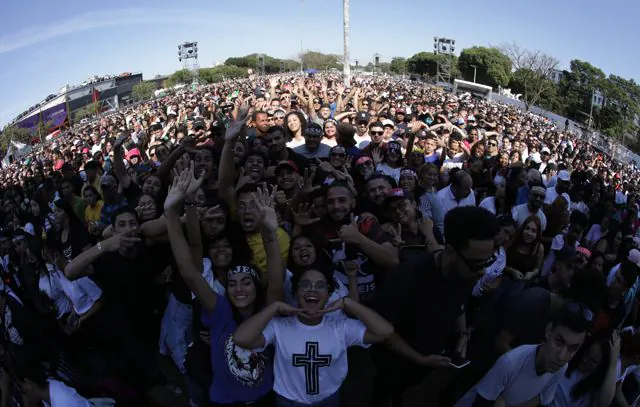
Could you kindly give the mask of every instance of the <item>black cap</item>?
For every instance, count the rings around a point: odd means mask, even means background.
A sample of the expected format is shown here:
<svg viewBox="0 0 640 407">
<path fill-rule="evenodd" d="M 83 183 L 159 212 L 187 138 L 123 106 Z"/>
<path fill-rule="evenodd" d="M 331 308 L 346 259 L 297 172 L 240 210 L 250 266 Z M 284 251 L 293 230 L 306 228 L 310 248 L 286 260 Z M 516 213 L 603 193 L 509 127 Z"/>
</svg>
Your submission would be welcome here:
<svg viewBox="0 0 640 407">
<path fill-rule="evenodd" d="M 356 114 L 356 123 L 363 122 L 369 122 L 370 118 L 370 117 L 368 113 L 364 111 L 361 111 Z"/>
</svg>

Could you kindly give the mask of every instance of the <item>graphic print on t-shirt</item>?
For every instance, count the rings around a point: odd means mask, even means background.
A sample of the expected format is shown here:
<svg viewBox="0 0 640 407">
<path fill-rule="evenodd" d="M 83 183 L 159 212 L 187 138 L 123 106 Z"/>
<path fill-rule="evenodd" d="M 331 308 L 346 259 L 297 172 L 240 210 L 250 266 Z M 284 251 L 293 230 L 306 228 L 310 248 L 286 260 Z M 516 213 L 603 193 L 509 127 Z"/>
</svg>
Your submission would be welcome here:
<svg viewBox="0 0 640 407">
<path fill-rule="evenodd" d="M 320 354 L 318 342 L 305 342 L 305 354 L 293 354 L 293 367 L 303 367 L 305 371 L 306 394 L 313 395 L 319 394 L 319 371 L 321 367 L 326 367 L 330 366 L 332 357 L 330 353 L 325 355 Z"/>
<path fill-rule="evenodd" d="M 237 346 L 233 340 L 231 333 L 225 341 L 225 357 L 228 367 L 234 378 L 246 386 L 254 387 L 260 385 L 263 379 L 266 365 L 266 360 L 267 356 L 262 352 L 244 349 Z"/>
</svg>

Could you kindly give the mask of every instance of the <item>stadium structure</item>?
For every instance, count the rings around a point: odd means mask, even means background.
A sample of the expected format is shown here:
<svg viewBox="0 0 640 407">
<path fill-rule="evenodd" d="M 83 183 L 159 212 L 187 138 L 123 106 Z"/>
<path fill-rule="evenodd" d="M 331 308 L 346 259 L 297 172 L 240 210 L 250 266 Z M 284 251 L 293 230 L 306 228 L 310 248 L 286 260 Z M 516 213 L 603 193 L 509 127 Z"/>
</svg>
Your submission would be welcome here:
<svg viewBox="0 0 640 407">
<path fill-rule="evenodd" d="M 80 84 L 73 86 L 67 85 L 61 88 L 59 93 L 47 96 L 43 101 L 27 109 L 7 125 L 36 130 L 40 123 L 44 124 L 47 132 L 58 130 L 71 125 L 79 121 L 77 114 L 80 110 L 90 105 L 95 105 L 99 112 L 111 111 L 130 104 L 134 103 L 135 99 L 132 92 L 134 86 L 142 81 L 142 73 L 131 73 L 127 72 L 119 75 L 95 76 Z"/>
</svg>

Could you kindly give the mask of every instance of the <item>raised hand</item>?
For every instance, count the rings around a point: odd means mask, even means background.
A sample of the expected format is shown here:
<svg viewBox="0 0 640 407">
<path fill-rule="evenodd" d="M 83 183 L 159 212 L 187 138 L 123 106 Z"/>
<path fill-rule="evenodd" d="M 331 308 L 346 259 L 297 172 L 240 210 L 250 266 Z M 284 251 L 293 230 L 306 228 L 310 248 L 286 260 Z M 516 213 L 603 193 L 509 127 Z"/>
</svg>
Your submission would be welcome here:
<svg viewBox="0 0 640 407">
<path fill-rule="evenodd" d="M 167 197 L 164 204 L 164 211 L 174 211 L 178 209 L 184 200 L 188 188 L 190 183 L 193 171 L 193 161 L 188 168 L 178 173 L 175 170 L 172 184 L 169 189 Z"/>
<path fill-rule="evenodd" d="M 309 194 L 316 190 L 321 188 L 321 186 L 313 186 L 313 181 L 316 175 L 316 167 L 311 168 L 313 169 L 305 168 L 304 172 L 303 181 L 301 187 L 301 192 L 305 194 Z"/>
<path fill-rule="evenodd" d="M 128 249 L 138 244 L 141 240 L 138 234 L 140 230 L 134 229 L 121 233 L 117 234 L 108 239 L 104 240 L 101 244 L 102 250 L 109 252 L 116 252 L 122 249 Z"/>
<path fill-rule="evenodd" d="M 127 132 L 123 132 L 116 140 L 113 145 L 112 148 L 115 150 L 121 148 L 124 143 L 130 136 Z"/>
<path fill-rule="evenodd" d="M 268 232 L 273 233 L 277 231 L 278 223 L 277 215 L 274 208 L 275 204 L 275 197 L 277 192 L 277 188 L 275 185 L 270 193 L 269 193 L 265 184 L 263 187 L 257 189 L 257 191 L 252 195 L 256 209 L 261 225 Z"/>
<path fill-rule="evenodd" d="M 337 300 L 330 304 L 327 304 L 320 312 L 324 314 L 340 310 L 343 310 L 345 307 L 345 299 L 344 297 Z"/>
<path fill-rule="evenodd" d="M 376 165 L 381 163 L 382 161 L 382 155 L 381 151 L 379 147 L 375 147 L 377 148 L 372 149 L 372 156 L 373 160 Z"/>
<path fill-rule="evenodd" d="M 189 167 L 187 170 L 189 174 L 189 184 L 186 191 L 186 196 L 190 199 L 194 199 L 195 195 L 198 190 L 202 185 L 204 181 L 204 177 L 205 171 L 201 170 L 197 178 L 194 173 L 194 163 L 192 160 Z"/>
<path fill-rule="evenodd" d="M 231 122 L 225 133 L 224 137 L 225 141 L 232 141 L 236 140 L 239 136 L 246 128 L 247 118 L 249 113 L 249 109 L 245 104 L 239 108 L 237 116 L 235 120 Z"/>
<path fill-rule="evenodd" d="M 340 237 L 344 242 L 349 243 L 358 243 L 361 236 L 355 216 L 351 213 L 351 221 L 348 225 L 343 225 L 338 232 L 339 232 Z"/>
<path fill-rule="evenodd" d="M 322 219 L 318 217 L 312 217 L 310 213 L 313 208 L 313 206 L 308 203 L 301 203 L 298 207 L 298 212 L 292 208 L 291 210 L 295 223 L 300 226 L 308 226 L 318 222 Z"/>
</svg>

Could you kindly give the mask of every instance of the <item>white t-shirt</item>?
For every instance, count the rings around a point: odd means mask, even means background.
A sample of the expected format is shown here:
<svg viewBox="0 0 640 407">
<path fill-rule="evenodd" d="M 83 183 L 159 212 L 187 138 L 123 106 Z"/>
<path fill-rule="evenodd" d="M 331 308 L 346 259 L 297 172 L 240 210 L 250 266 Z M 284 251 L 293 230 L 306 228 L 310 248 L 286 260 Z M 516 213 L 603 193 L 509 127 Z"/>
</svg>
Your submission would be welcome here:
<svg viewBox="0 0 640 407">
<path fill-rule="evenodd" d="M 554 188 L 550 188 L 546 189 L 546 193 L 544 202 L 547 206 L 551 204 L 560 196 L 557 192 L 555 186 Z M 571 201 L 569 196 L 567 193 L 563 193 L 562 196 L 567 202 L 569 208 L 571 205 Z"/>
<path fill-rule="evenodd" d="M 266 345 L 275 345 L 274 374 L 274 392 L 287 399 L 306 404 L 317 403 L 336 393 L 340 388 L 348 370 L 347 348 L 354 345 L 367 347 L 363 341 L 366 328 L 359 320 L 348 318 L 324 318 L 320 324 L 313 326 L 306 325 L 299 321 L 297 317 L 273 318 L 263 331 Z"/>
<path fill-rule="evenodd" d="M 480 202 L 479 207 L 487 210 L 493 214 L 495 215 L 496 213 L 495 198 L 494 196 L 490 196 L 485 198 Z"/>
<path fill-rule="evenodd" d="M 383 162 L 377 165 L 376 170 L 395 179 L 396 182 L 399 182 L 400 175 L 402 168 L 403 167 L 398 167 L 394 168 Z"/>
<path fill-rule="evenodd" d="M 588 407 L 592 405 L 592 393 L 585 393 L 580 399 L 576 400 L 573 397 L 572 392 L 575 385 L 584 379 L 587 375 L 577 369 L 571 372 L 569 377 L 564 376 L 557 389 L 555 397 L 550 407 Z"/>
<path fill-rule="evenodd" d="M 534 214 L 530 212 L 529 208 L 527 203 L 519 205 L 513 207 L 511 213 L 512 213 L 512 217 L 519 227 L 522 226 L 526 219 Z M 547 222 L 546 216 L 541 208 L 535 215 L 539 218 L 543 232 L 546 228 Z"/>
<path fill-rule="evenodd" d="M 73 307 L 69 299 L 66 297 L 58 279 L 50 274 L 40 276 L 38 285 L 40 291 L 46 295 L 54 304 L 57 319 L 61 319 L 65 314 L 70 313 Z"/>
<path fill-rule="evenodd" d="M 62 271 L 56 267 L 50 264 L 47 265 L 53 278 L 57 278 L 67 298 L 71 301 L 75 314 L 82 315 L 89 311 L 93 306 L 102 296 L 102 290 L 88 277 L 83 277 L 72 281 L 68 280 Z"/>
<path fill-rule="evenodd" d="M 293 139 L 285 144 L 289 148 L 294 149 L 294 148 L 305 144 L 305 142 L 304 138 L 299 139 L 301 140 L 297 140 Z"/>
<path fill-rule="evenodd" d="M 76 390 L 57 380 L 49 379 L 49 391 L 51 403 L 43 402 L 44 406 L 49 407 L 94 407 L 94 405 L 87 399 L 78 394 Z"/>
<path fill-rule="evenodd" d="M 555 372 L 538 375 L 535 368 L 536 350 L 539 345 L 522 345 L 501 356 L 493 367 L 465 396 L 456 403 L 454 407 L 472 407 L 477 394 L 486 400 L 496 400 L 501 397 L 507 406 L 516 406 L 526 402 L 539 396 L 541 405 L 549 405 L 554 398 L 558 385 L 564 376 L 567 365 Z"/>
<path fill-rule="evenodd" d="M 371 143 L 371 139 L 367 132 L 365 135 L 361 136 L 360 137 L 357 133 L 354 137 L 355 143 L 356 141 L 356 146 L 360 149 L 364 149 L 365 147 Z"/>
<path fill-rule="evenodd" d="M 593 225 L 592 225 L 587 234 L 585 240 L 590 244 L 595 245 L 605 234 L 603 232 L 600 224 L 595 224 Z"/>
</svg>

